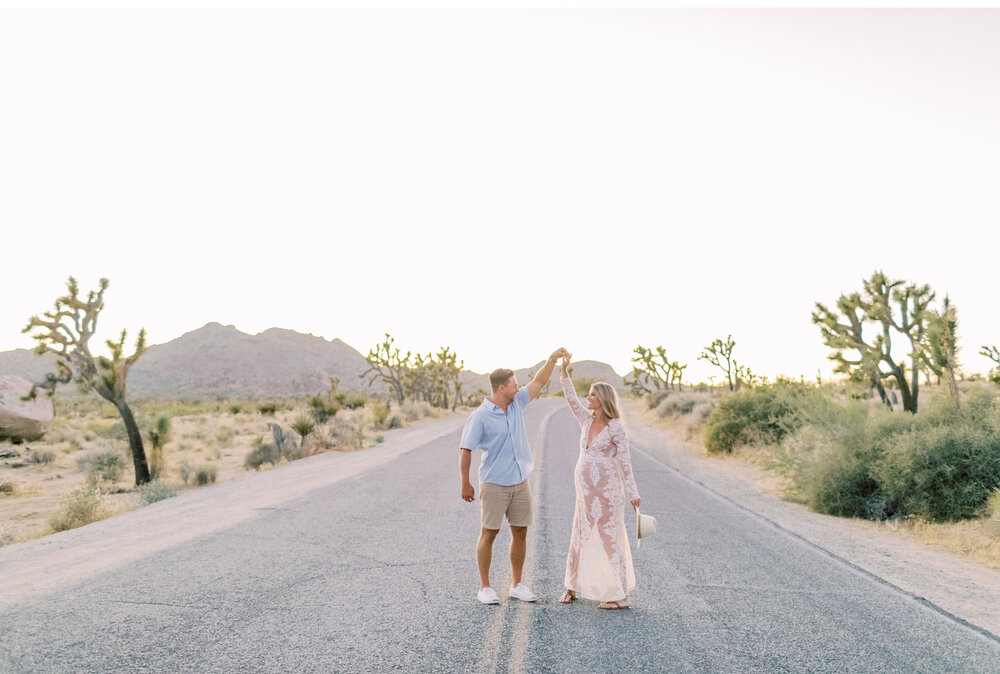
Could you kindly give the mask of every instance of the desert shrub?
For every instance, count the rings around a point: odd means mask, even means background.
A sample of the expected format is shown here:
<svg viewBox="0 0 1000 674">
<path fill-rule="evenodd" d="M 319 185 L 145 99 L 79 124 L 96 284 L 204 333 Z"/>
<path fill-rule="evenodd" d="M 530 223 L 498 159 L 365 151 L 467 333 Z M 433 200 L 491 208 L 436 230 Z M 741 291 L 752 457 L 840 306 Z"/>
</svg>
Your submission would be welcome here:
<svg viewBox="0 0 1000 674">
<path fill-rule="evenodd" d="M 388 404 L 384 405 L 380 404 L 372 405 L 373 420 L 376 427 L 382 427 L 385 423 L 390 411 Z"/>
<path fill-rule="evenodd" d="M 28 463 L 37 464 L 48 464 L 53 462 L 56 457 L 56 453 L 51 450 L 39 450 L 33 449 L 26 453 L 27 454 L 25 458 Z"/>
<path fill-rule="evenodd" d="M 392 429 L 403 428 L 405 425 L 405 423 L 403 415 L 397 412 L 392 414 L 386 421 L 385 426 L 388 429 Z"/>
<path fill-rule="evenodd" d="M 239 414 L 242 410 L 242 406 L 237 404 L 233 404 L 229 406 L 229 410 L 231 414 L 235 416 L 235 415 Z"/>
<path fill-rule="evenodd" d="M 762 386 L 737 392 L 724 397 L 711 412 L 706 421 L 705 436 L 706 449 L 711 453 L 730 453 L 738 443 L 765 445 L 780 442 L 785 435 L 799 427 L 803 423 L 797 412 L 803 398 L 820 396 L 818 392 L 805 386 L 791 383 L 782 383 Z"/>
<path fill-rule="evenodd" d="M 315 421 L 309 416 L 305 414 L 299 414 L 294 422 L 292 423 L 291 428 L 304 439 L 307 436 L 315 430 Z"/>
<path fill-rule="evenodd" d="M 1000 486 L 1000 420 L 991 395 L 972 392 L 959 407 L 943 395 L 932 398 L 929 405 L 918 415 L 890 412 L 883 407 L 857 401 L 842 405 L 827 399 L 802 400 L 796 415 L 803 428 L 785 441 L 781 449 L 785 466 L 795 483 L 795 492 L 812 510 L 833 515 L 880 519 L 897 515 L 916 515 L 935 520 L 952 520 L 979 515 L 987 507 L 992 490 Z"/>
<path fill-rule="evenodd" d="M 274 443 L 256 442 L 244 460 L 245 468 L 258 469 L 263 465 L 268 463 L 273 464 L 277 464 L 281 457 L 281 453 Z"/>
<path fill-rule="evenodd" d="M 943 423 L 933 418 L 914 424 L 914 428 L 893 438 L 888 444 L 885 455 L 875 468 L 876 475 L 891 499 L 897 504 L 901 512 L 939 521 L 948 521 L 979 516 L 987 505 L 992 492 L 1000 486 L 1000 433 L 995 425 L 977 418 L 979 410 L 968 403 L 965 410 L 955 409 L 956 415 Z"/>
<path fill-rule="evenodd" d="M 365 448 L 367 441 L 367 432 L 363 418 L 358 416 L 352 417 L 341 416 L 335 419 L 331 431 L 333 436 L 337 441 L 337 445 L 338 449 L 346 451 L 357 451 Z"/>
<path fill-rule="evenodd" d="M 119 421 L 108 426 L 96 432 L 97 436 L 106 439 L 110 440 L 127 441 L 128 438 L 126 429 L 123 422 Z"/>
<path fill-rule="evenodd" d="M 222 426 L 215 432 L 215 440 L 218 445 L 228 445 L 235 439 L 235 430 L 229 426 Z"/>
<path fill-rule="evenodd" d="M 94 451 L 76 459 L 77 469 L 88 473 L 88 479 L 92 481 L 106 480 L 113 482 L 120 478 L 124 465 L 124 460 L 118 452 L 113 450 Z"/>
<path fill-rule="evenodd" d="M 0 480 L 0 494 L 13 494 L 15 491 L 15 487 L 13 482 L 8 480 Z"/>
<path fill-rule="evenodd" d="M 401 407 L 400 411 L 406 421 L 415 421 L 426 417 L 431 414 L 431 407 L 429 403 L 425 401 L 405 401 Z"/>
<path fill-rule="evenodd" d="M 273 443 L 265 443 L 261 438 L 257 438 L 254 442 L 252 449 L 246 456 L 244 460 L 244 466 L 249 469 L 258 469 L 265 464 L 276 464 L 283 459 L 291 461 L 305 457 L 305 450 L 293 442 L 286 442 L 279 448 Z"/>
<path fill-rule="evenodd" d="M 655 390 L 649 393 L 644 397 L 648 408 L 652 410 L 657 408 L 664 398 L 670 395 L 670 391 L 665 389 L 658 389 L 660 390 Z"/>
<path fill-rule="evenodd" d="M 63 497 L 59 507 L 49 518 L 49 526 L 57 532 L 75 528 L 103 519 L 110 514 L 100 490 L 95 485 L 85 485 L 70 492 Z"/>
<path fill-rule="evenodd" d="M 365 407 L 369 401 L 366 395 L 360 394 L 355 394 L 343 402 L 343 406 L 348 409 L 356 409 Z"/>
<path fill-rule="evenodd" d="M 273 403 L 267 403 L 258 405 L 258 411 L 263 415 L 267 415 L 274 416 L 277 408 L 277 405 Z"/>
<path fill-rule="evenodd" d="M 172 497 L 177 495 L 177 490 L 172 486 L 157 479 L 149 482 L 139 487 L 138 491 L 142 500 L 145 504 L 149 504 Z"/>
<path fill-rule="evenodd" d="M 860 517 L 874 519 L 883 519 L 895 514 L 895 510 L 871 472 L 880 454 L 877 448 L 849 443 L 831 445 L 818 450 L 800 472 L 796 483 L 806 505 L 816 512 L 845 517 Z"/>
<path fill-rule="evenodd" d="M 683 416 L 691 413 L 698 404 L 704 402 L 704 396 L 693 393 L 676 393 L 671 395 L 661 396 L 661 400 L 655 409 L 658 416 L 662 417 L 674 417 Z"/>
<path fill-rule="evenodd" d="M 798 398 L 793 432 L 786 436 L 780 447 L 770 447 L 794 482 L 793 496 L 815 511 L 836 516 L 882 519 L 896 514 L 896 508 L 882 488 L 873 471 L 891 437 L 909 428 L 915 418 L 909 414 L 893 414 L 881 405 L 874 408 L 866 402 L 852 401 L 845 405 L 819 395 Z"/>
<path fill-rule="evenodd" d="M 217 476 L 217 465 L 210 463 L 206 463 L 198 466 L 194 472 L 195 483 L 200 486 L 216 482 Z"/>
<path fill-rule="evenodd" d="M 78 434 L 77 430 L 65 421 L 57 418 L 52 423 L 45 433 L 45 436 L 48 442 L 53 443 L 72 442 L 76 441 Z"/>
</svg>

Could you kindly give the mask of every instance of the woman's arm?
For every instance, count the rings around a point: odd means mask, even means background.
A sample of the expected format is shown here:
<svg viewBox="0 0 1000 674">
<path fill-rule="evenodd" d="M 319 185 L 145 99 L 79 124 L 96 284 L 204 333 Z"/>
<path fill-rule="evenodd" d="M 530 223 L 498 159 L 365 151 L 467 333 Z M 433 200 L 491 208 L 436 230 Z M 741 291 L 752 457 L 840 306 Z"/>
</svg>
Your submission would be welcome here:
<svg viewBox="0 0 1000 674">
<path fill-rule="evenodd" d="M 569 357 L 564 356 L 562 360 L 560 383 L 566 399 L 574 415 L 577 419 L 579 424 L 582 426 L 589 422 L 592 417 L 590 413 L 580 402 L 578 398 L 573 384 L 568 372 Z"/>
<path fill-rule="evenodd" d="M 629 443 L 624 427 L 620 419 L 613 419 L 609 424 L 609 431 L 616 448 L 616 459 L 621 468 L 625 483 L 626 490 L 629 495 L 632 507 L 638 507 L 640 499 L 634 477 L 630 458 Z"/>
</svg>

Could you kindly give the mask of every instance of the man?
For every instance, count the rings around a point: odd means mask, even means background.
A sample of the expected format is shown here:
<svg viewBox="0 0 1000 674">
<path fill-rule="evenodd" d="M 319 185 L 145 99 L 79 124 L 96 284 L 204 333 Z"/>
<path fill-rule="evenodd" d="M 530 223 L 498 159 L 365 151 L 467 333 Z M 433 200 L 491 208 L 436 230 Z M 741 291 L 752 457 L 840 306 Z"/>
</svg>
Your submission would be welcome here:
<svg viewBox="0 0 1000 674">
<path fill-rule="evenodd" d="M 551 355 L 545 365 L 524 389 L 520 389 L 513 372 L 508 369 L 499 369 L 490 374 L 492 394 L 471 414 L 464 427 L 460 453 L 460 469 L 463 501 L 472 502 L 475 498 L 475 491 L 469 477 L 472 450 L 480 448 L 484 452 L 479 470 L 481 513 L 481 531 L 476 550 L 481 586 L 477 596 L 485 604 L 499 604 L 499 597 L 491 586 L 489 578 L 493 545 L 505 516 L 508 521 L 512 538 L 509 551 L 512 575 L 512 584 L 508 595 L 523 601 L 534 601 L 538 598 L 521 580 L 526 550 L 527 529 L 532 523 L 532 499 L 527 480 L 533 464 L 523 417 L 523 408 L 537 397 L 552 375 L 556 363 L 567 351 L 561 347 Z"/>
</svg>

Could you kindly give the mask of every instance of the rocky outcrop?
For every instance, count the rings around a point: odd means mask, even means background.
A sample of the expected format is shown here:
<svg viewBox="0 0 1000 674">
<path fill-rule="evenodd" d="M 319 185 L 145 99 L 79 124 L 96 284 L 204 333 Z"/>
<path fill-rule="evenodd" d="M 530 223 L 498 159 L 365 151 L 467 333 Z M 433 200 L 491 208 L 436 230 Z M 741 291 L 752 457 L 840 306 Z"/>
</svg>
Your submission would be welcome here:
<svg viewBox="0 0 1000 674">
<path fill-rule="evenodd" d="M 33 400 L 21 400 L 31 392 L 32 383 L 22 378 L 10 375 L 0 376 L 0 437 L 18 440 L 30 440 L 42 437 L 53 417 L 53 408 L 51 400 L 44 395 L 39 395 Z"/>
</svg>

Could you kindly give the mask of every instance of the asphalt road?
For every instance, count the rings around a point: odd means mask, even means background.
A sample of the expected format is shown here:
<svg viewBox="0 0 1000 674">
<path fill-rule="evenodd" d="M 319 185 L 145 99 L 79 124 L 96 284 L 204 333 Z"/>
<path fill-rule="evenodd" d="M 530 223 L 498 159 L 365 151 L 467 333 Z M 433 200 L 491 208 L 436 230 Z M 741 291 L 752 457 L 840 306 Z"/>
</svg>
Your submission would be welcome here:
<svg viewBox="0 0 1000 674">
<path fill-rule="evenodd" d="M 573 504 L 572 470 L 577 452 L 577 425 L 561 399 L 537 401 L 526 412 L 538 469 L 531 477 L 539 511 L 530 534 L 526 579 L 540 598 L 534 605 L 503 599 L 499 606 L 483 606 L 474 599 L 478 584 L 473 550 L 479 527 L 479 506 L 459 499 L 458 432 L 452 423 L 448 433 L 356 475 L 257 510 L 252 517 L 172 546 L 57 591 L 27 598 L 0 608 L 0 670 L 7 672 L 192 672 L 462 672 L 749 671 L 772 672 L 1000 672 L 1000 642 L 857 570 L 703 488 L 636 448 L 632 458 L 645 512 L 658 517 L 659 533 L 634 554 L 638 585 L 629 611 L 604 612 L 590 602 L 558 604 Z M 505 598 L 508 580 L 505 527 L 494 551 L 494 586 Z M 318 457 L 309 470 L 337 470 L 338 455 Z M 0 593 L 5 566 L 0 553 Z"/>
</svg>

